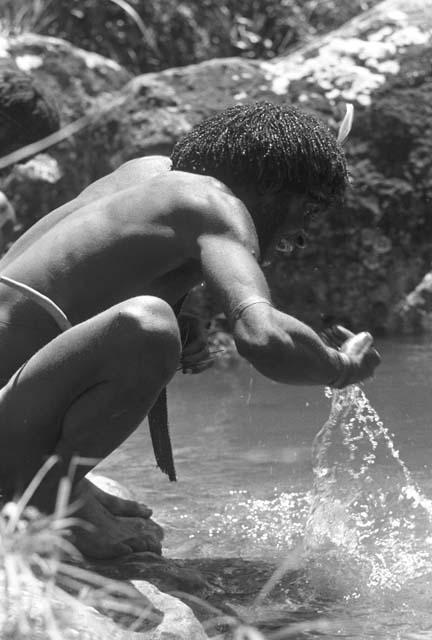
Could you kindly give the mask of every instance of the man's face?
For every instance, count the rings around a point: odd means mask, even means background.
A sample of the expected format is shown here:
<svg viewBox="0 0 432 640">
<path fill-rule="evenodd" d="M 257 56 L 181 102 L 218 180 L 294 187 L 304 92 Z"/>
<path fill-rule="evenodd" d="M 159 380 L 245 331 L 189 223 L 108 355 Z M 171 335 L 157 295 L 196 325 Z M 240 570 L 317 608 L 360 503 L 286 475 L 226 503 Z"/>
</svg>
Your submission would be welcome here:
<svg viewBox="0 0 432 640">
<path fill-rule="evenodd" d="M 299 194 L 290 192 L 286 189 L 273 194 L 266 194 L 263 198 L 263 219 L 272 220 L 267 230 L 268 232 L 263 244 L 263 257 L 265 261 L 269 261 L 275 252 L 290 253 L 297 246 L 304 246 L 306 239 L 306 234 L 308 203 L 308 198 L 306 194 Z"/>
<path fill-rule="evenodd" d="M 308 231 L 311 222 L 319 215 L 323 215 L 329 205 L 328 198 L 322 193 L 317 192 L 305 193 L 294 193 L 287 190 L 283 190 L 274 194 L 265 196 L 264 214 L 268 214 L 268 219 L 272 220 L 271 227 L 268 231 L 266 239 L 262 244 L 263 249 L 262 253 L 264 262 L 269 262 L 275 253 L 285 255 L 289 255 L 295 248 L 304 249 L 308 243 Z"/>
</svg>

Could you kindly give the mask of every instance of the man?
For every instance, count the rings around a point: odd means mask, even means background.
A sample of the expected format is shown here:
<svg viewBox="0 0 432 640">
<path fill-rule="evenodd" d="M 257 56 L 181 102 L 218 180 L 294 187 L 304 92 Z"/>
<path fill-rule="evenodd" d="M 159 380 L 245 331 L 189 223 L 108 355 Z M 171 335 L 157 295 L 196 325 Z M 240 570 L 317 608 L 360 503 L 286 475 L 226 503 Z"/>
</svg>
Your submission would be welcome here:
<svg viewBox="0 0 432 640">
<path fill-rule="evenodd" d="M 260 103 L 232 107 L 198 125 L 176 145 L 171 158 L 148 157 L 130 161 L 84 190 L 78 197 L 44 217 L 18 240 L 0 262 L 0 274 L 33 289 L 50 299 L 73 326 L 61 333 L 51 314 L 23 293 L 0 281 L 0 376 L 4 385 L 0 393 L 0 484 L 6 498 L 25 488 L 47 457 L 57 455 L 58 463 L 52 468 L 34 496 L 34 503 L 45 512 L 53 508 L 58 483 L 75 457 L 97 460 L 105 458 L 137 428 L 182 361 L 185 368 L 200 364 L 200 342 L 182 348 L 179 327 L 172 307 L 197 283 L 204 280 L 229 319 L 238 352 L 267 377 L 286 384 L 345 386 L 371 376 L 380 359 L 375 351 L 349 356 L 327 346 L 311 328 L 274 308 L 259 261 L 302 232 L 310 205 L 325 207 L 342 197 L 348 181 L 344 154 L 329 130 L 320 121 L 289 106 Z M 161 531 L 151 522 L 149 508 L 111 497 L 96 488 L 84 477 L 91 465 L 77 467 L 72 496 L 82 504 L 77 514 L 93 526 L 93 531 L 76 531 L 75 544 L 86 555 L 107 557 L 144 549 L 160 552 Z"/>
</svg>

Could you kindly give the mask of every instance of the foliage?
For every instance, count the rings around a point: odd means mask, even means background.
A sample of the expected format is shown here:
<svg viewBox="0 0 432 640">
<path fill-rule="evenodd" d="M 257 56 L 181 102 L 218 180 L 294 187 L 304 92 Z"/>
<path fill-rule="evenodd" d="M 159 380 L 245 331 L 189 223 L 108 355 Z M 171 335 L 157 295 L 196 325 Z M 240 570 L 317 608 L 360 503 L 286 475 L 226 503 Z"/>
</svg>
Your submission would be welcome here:
<svg viewBox="0 0 432 640">
<path fill-rule="evenodd" d="M 136 73 L 140 73 L 189 64 L 216 57 L 242 56 L 250 58 L 272 58 L 306 39 L 340 25 L 355 15 L 376 4 L 377 0 L 310 0 L 222 0 L 217 3 L 211 0 L 108 0 L 3 0 L 5 10 L 1 22 L 12 33 L 30 31 L 62 37 L 87 50 L 94 51 L 116 60 Z"/>
<path fill-rule="evenodd" d="M 70 541 L 71 528 L 87 525 L 73 515 L 76 505 L 70 502 L 72 484 L 69 477 L 63 478 L 59 484 L 54 513 L 45 516 L 29 503 L 44 477 L 56 462 L 56 457 L 50 457 L 36 474 L 22 495 L 14 501 L 6 502 L 0 497 L 0 588 L 2 595 L 0 606 L 0 637 L 5 640 L 64 640 L 68 638 L 85 637 L 89 640 L 98 640 L 110 634 L 112 639 L 135 636 L 135 632 L 155 627 L 160 621 L 160 614 L 156 615 L 139 595 L 134 587 L 126 581 L 113 580 L 80 566 L 82 558 Z M 106 615 L 107 625 L 103 624 L 103 618 L 93 617 L 94 609 Z M 93 618 L 97 623 L 92 627 Z M 118 626 L 111 623 L 113 619 Z"/>
<path fill-rule="evenodd" d="M 25 32 L 44 32 L 49 29 L 52 21 L 55 20 L 55 0 L 4 0 L 1 4 L 0 34 L 9 35 L 14 35 Z"/>
</svg>

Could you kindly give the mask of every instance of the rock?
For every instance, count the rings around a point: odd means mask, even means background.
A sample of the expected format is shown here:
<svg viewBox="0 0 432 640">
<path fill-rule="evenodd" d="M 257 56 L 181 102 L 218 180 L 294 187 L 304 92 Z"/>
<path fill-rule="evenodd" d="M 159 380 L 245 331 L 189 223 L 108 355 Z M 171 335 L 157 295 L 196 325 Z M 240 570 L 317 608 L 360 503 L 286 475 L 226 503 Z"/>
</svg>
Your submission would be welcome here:
<svg viewBox="0 0 432 640">
<path fill-rule="evenodd" d="M 264 62 L 237 58 L 221 59 L 140 76 L 125 84 L 126 71 L 115 72 L 106 60 L 102 65 L 105 81 L 83 61 L 84 53 L 58 45 L 68 70 L 64 75 L 49 55 L 50 65 L 42 67 L 47 86 L 54 83 L 65 114 L 81 114 L 89 107 L 103 109 L 108 100 L 121 99 L 121 106 L 115 106 L 96 120 L 82 133 L 50 150 L 65 177 L 40 197 L 20 199 L 17 181 L 6 178 L 2 188 L 27 223 L 75 195 L 83 186 L 130 158 L 145 154 L 169 153 L 175 141 L 202 118 L 234 103 L 268 99 L 277 102 L 288 101 L 317 114 L 336 131 L 347 101 L 355 105 L 354 127 L 345 147 L 354 183 L 343 210 L 333 211 L 310 227 L 310 245 L 290 258 L 276 261 L 267 272 L 278 305 L 319 328 L 337 321 L 355 330 L 367 328 L 375 333 L 386 333 L 402 327 L 396 312 L 397 303 L 414 288 L 429 267 L 432 256 L 432 218 L 429 213 L 432 186 L 432 95 L 431 64 L 432 0 L 387 0 L 336 30 L 283 57 Z M 404 323 L 405 330 L 417 330 L 422 324 Z M 45 47 L 57 47 L 47 38 Z M 70 65 L 66 59 L 68 54 L 75 63 Z M 48 79 L 52 69 L 54 80 Z"/>
<path fill-rule="evenodd" d="M 170 594 L 176 592 L 190 594 L 204 601 L 214 590 L 198 570 L 180 564 L 175 561 L 150 553 L 134 553 L 129 555 L 104 561 L 100 560 L 94 561 L 84 557 L 78 561 L 78 567 L 109 581 L 109 583 L 131 585 L 149 605 L 151 611 L 162 611 L 164 615 L 163 620 L 152 633 L 150 640 L 201 640 L 207 637 L 201 625 L 195 617 L 190 607 Z M 86 477 L 104 491 L 121 498 L 130 500 L 134 498 L 131 491 L 111 478 L 91 472 Z"/>
<path fill-rule="evenodd" d="M 55 627 L 63 640 L 86 638 L 90 640 L 104 640 L 109 637 L 113 640 L 206 640 L 207 636 L 202 625 L 195 616 L 191 608 L 176 597 L 160 591 L 153 585 L 142 580 L 116 581 L 82 571 L 78 574 L 72 564 L 69 571 L 62 567 L 55 583 L 37 578 L 29 572 L 15 579 L 19 587 L 13 591 L 12 586 L 5 587 L 4 572 L 0 567 L 0 583 L 3 595 L 0 610 L 0 637 L 29 638 L 36 640 L 46 640 L 51 637 L 49 629 Z"/>
<path fill-rule="evenodd" d="M 84 559 L 79 563 L 86 569 L 94 571 L 111 579 L 118 580 L 148 580 L 164 592 L 183 591 L 205 598 L 211 590 L 205 579 L 196 571 L 180 566 L 174 561 L 150 552 L 142 553 L 135 553 L 108 561 Z M 89 472 L 86 477 L 99 488 L 108 493 L 127 500 L 133 500 L 133 494 L 129 489 L 112 479 L 94 472 Z"/>
<path fill-rule="evenodd" d="M 115 62 L 97 54 L 73 46 L 62 39 L 27 33 L 17 36 L 0 39 L 0 51 L 3 59 L 13 62 L 22 74 L 29 74 L 39 86 L 43 86 L 45 93 L 54 99 L 60 110 L 62 126 L 83 115 L 92 106 L 95 97 L 105 93 L 119 90 L 131 79 L 131 75 L 125 69 Z"/>
<path fill-rule="evenodd" d="M 148 552 L 134 553 L 127 556 L 108 561 L 84 559 L 80 564 L 86 569 L 115 580 L 147 580 L 161 590 L 169 593 L 174 592 L 183 592 L 195 595 L 201 598 L 206 598 L 212 592 L 212 588 L 198 571 L 190 569 L 174 560 Z"/>
<path fill-rule="evenodd" d="M 44 535 L 42 526 L 27 534 L 25 521 L 14 534 L 2 529 L 3 557 L 0 566 L 0 586 L 2 593 L 0 608 L 0 636 L 21 639 L 46 640 L 55 636 L 67 640 L 75 638 L 86 638 L 90 640 L 104 640 L 108 637 L 114 640 L 203 640 L 207 638 L 202 626 L 188 606 L 175 597 L 161 592 L 152 584 L 139 580 L 130 580 L 125 577 L 118 580 L 111 579 L 101 573 L 91 572 L 78 565 L 59 561 L 54 555 L 50 557 L 52 546 L 45 547 L 45 551 L 38 550 L 38 536 Z"/>
<path fill-rule="evenodd" d="M 22 71 L 12 59 L 0 57 L 0 144 L 1 154 L 5 155 L 20 147 L 36 141 L 46 136 L 58 129 L 59 123 L 59 114 L 54 100 L 43 90 L 41 85 L 30 75 Z"/>
<path fill-rule="evenodd" d="M 132 580 L 134 587 L 148 598 L 154 607 L 157 607 L 164 615 L 163 619 L 154 631 L 152 631 L 149 640 L 207 640 L 208 637 L 201 624 L 194 615 L 190 607 L 183 603 L 177 598 L 162 592 L 152 585 L 144 581 Z"/>
<path fill-rule="evenodd" d="M 7 503 L 0 512 L 0 535 L 3 552 L 0 564 L 0 636 L 24 639 L 47 640 L 54 628 L 58 636 L 66 640 L 74 638 L 130 640 L 205 640 L 210 635 L 226 633 L 232 638 L 232 630 L 245 622 L 263 629 L 278 629 L 296 619 L 301 581 L 301 554 L 294 552 L 278 567 L 275 563 L 237 558 L 170 559 L 150 553 L 137 553 L 104 561 L 90 561 L 74 554 L 73 558 L 59 557 L 58 550 L 68 548 L 56 525 L 32 506 L 20 511 L 18 503 Z M 91 479 L 101 488 L 121 497 L 133 497 L 124 487 L 107 478 L 90 474 Z"/>
<path fill-rule="evenodd" d="M 66 125 L 89 113 L 99 104 L 107 108 L 105 97 L 118 90 L 131 79 L 131 75 L 118 64 L 97 54 L 88 52 L 73 46 L 61 39 L 31 34 L 25 34 L 8 38 L 0 37 L 0 84 L 2 67 L 14 69 L 14 77 L 21 78 L 30 93 L 32 89 L 38 99 L 32 98 L 35 112 L 32 123 L 35 132 L 32 137 L 20 138 L 14 134 L 16 130 L 8 127 L 7 134 L 14 142 L 14 149 L 47 135 L 59 127 Z M 77 165 L 76 160 L 81 151 L 77 150 L 75 139 L 71 137 L 50 148 L 43 161 L 39 159 L 39 165 L 56 164 L 57 168 L 48 172 L 38 169 L 31 174 L 20 165 L 12 166 L 8 172 L 4 171 L 1 186 L 15 207 L 24 230 L 43 215 L 74 196 L 96 177 L 91 168 L 94 162 L 87 153 L 84 164 Z M 20 120 L 16 125 L 21 129 L 26 127 L 26 115 L 19 112 Z M 101 166 L 98 160 L 97 165 L 102 173 L 111 170 L 108 161 Z M 42 86 L 44 101 L 39 98 Z M 58 179 L 52 180 L 55 173 Z"/>
<path fill-rule="evenodd" d="M 34 640 L 46 640 L 52 637 L 50 630 L 56 629 L 58 636 L 65 640 L 84 638 L 91 640 L 104 640 L 108 637 L 114 640 L 156 640 L 161 635 L 154 635 L 154 631 L 164 620 L 164 614 L 157 608 L 151 604 L 149 599 L 135 589 L 137 595 L 131 603 L 126 604 L 126 598 L 113 597 L 100 583 L 97 589 L 84 591 L 75 597 L 51 582 L 38 579 L 29 571 L 24 575 L 15 574 L 16 590 L 8 582 L 7 589 L 4 580 L 4 572 L 0 569 L 0 581 L 3 595 L 0 610 L 0 637 L 27 638 Z M 9 556 L 9 560 L 13 565 L 14 559 Z M 24 567 L 20 564 L 20 571 Z"/>
<path fill-rule="evenodd" d="M 108 147 L 108 155 L 117 164 L 135 155 L 155 153 L 169 153 L 175 140 L 203 117 L 234 103 L 256 100 L 289 101 L 322 117 L 335 130 L 343 115 L 346 101 L 355 105 L 354 128 L 345 146 L 353 182 L 343 211 L 334 211 L 311 227 L 310 246 L 290 258 L 276 262 L 268 272 L 276 300 L 282 308 L 299 316 L 317 328 L 339 321 L 355 330 L 367 328 L 376 334 L 388 333 L 402 327 L 395 322 L 395 305 L 419 280 L 431 261 L 432 220 L 428 213 L 431 194 L 432 138 L 430 134 L 432 118 L 431 47 L 430 43 L 432 2 L 417 0 L 409 4 L 396 0 L 386 0 L 370 11 L 331 33 L 284 57 L 267 62 L 233 59 L 215 60 L 179 69 L 143 75 L 131 81 L 123 90 L 126 100 L 123 107 L 98 124 L 94 146 L 104 141 L 98 152 L 101 156 Z"/>
<path fill-rule="evenodd" d="M 421 281 L 395 308 L 395 321 L 397 324 L 397 328 L 405 333 L 412 332 L 414 330 L 421 332 L 425 330 L 432 331 L 432 272 L 428 272 Z"/>
<path fill-rule="evenodd" d="M 26 162 L 14 165 L 8 175 L 4 178 L 3 185 L 12 198 L 15 207 L 19 212 L 14 231 L 14 239 L 20 235 L 23 231 L 40 218 L 40 210 L 45 210 L 46 202 L 51 200 L 61 184 L 61 180 L 64 176 L 56 159 L 47 153 L 39 153 Z"/>
<path fill-rule="evenodd" d="M 271 273 L 280 303 L 319 327 L 324 323 L 341 322 L 355 329 L 367 328 L 376 334 L 401 330 L 416 331 L 420 325 L 397 322 L 397 304 L 426 271 L 432 256 L 431 248 L 432 226 L 428 212 L 431 193 L 431 67 L 431 4 L 415 2 L 408 5 L 388 0 L 336 31 L 276 63 L 271 69 L 273 88 L 306 108 L 311 108 L 324 116 L 327 111 L 330 124 L 335 123 L 340 106 L 346 101 L 355 104 L 354 128 L 345 147 L 353 181 L 343 214 L 332 212 L 325 222 L 312 228 L 311 240 L 320 237 L 320 246 L 310 247 L 292 260 L 274 265 Z"/>
<path fill-rule="evenodd" d="M 174 596 L 188 606 L 210 635 L 215 631 L 223 632 L 245 619 L 260 628 L 268 618 L 270 612 L 276 626 L 275 610 L 284 618 L 283 626 L 288 622 L 292 613 L 289 606 L 283 606 L 291 599 L 298 599 L 297 584 L 300 574 L 297 570 L 288 570 L 281 575 L 265 596 L 260 596 L 279 567 L 274 563 L 262 561 L 258 559 L 226 558 L 173 559 L 156 557 L 152 554 L 135 553 L 125 558 L 109 562 L 85 563 L 85 568 L 112 579 L 128 581 L 146 595 L 153 605 L 167 614 L 164 604 L 152 598 L 150 584 L 161 592 Z M 177 616 L 189 618 L 189 613 L 183 613 L 180 608 L 173 612 Z M 221 616 L 229 618 L 225 622 L 218 620 Z"/>
<path fill-rule="evenodd" d="M 174 628 L 179 633 L 186 626 L 192 638 L 201 638 L 202 628 L 196 621 L 201 622 L 211 636 L 215 632 L 226 632 L 231 627 L 245 620 L 254 625 L 264 628 L 270 616 L 276 626 L 276 617 L 282 615 L 284 620 L 280 627 L 290 621 L 291 609 L 285 606 L 287 601 L 298 598 L 297 589 L 300 573 L 298 556 L 294 553 L 288 558 L 283 569 L 278 564 L 257 559 L 223 558 L 172 559 L 149 553 L 134 553 L 107 561 L 83 559 L 78 563 L 80 567 L 110 581 L 130 584 L 148 599 L 153 607 L 165 613 L 164 621 L 153 631 L 155 640 L 169 638 L 169 634 Z M 122 498 L 133 499 L 131 492 L 114 480 L 91 472 L 87 477 L 100 488 Z M 180 638 L 188 638 L 186 631 Z M 160 595 L 167 594 L 167 601 Z M 279 577 L 274 580 L 275 571 Z M 219 617 L 226 618 L 225 622 Z"/>
</svg>

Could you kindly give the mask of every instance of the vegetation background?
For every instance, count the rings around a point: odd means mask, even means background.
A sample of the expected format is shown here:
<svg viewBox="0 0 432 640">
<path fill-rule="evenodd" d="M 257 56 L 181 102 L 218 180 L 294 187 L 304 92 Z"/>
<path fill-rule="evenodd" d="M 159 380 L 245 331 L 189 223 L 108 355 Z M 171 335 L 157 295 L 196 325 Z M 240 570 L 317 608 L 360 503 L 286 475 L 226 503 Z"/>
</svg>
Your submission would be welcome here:
<svg viewBox="0 0 432 640">
<path fill-rule="evenodd" d="M 50 182 L 27 180 L 22 165 L 0 175 L 0 185 L 15 207 L 22 229 L 78 193 L 84 186 L 134 156 L 156 153 L 168 154 L 177 138 L 197 121 L 236 100 L 291 100 L 326 120 L 335 132 L 345 101 L 355 104 L 355 123 L 345 149 L 353 181 L 341 216 L 338 210 L 311 224 L 309 247 L 271 265 L 268 275 L 277 304 L 318 329 L 337 321 L 355 330 L 368 329 L 374 334 L 419 333 L 429 324 L 420 302 L 401 318 L 400 307 L 430 269 L 432 245 L 428 240 L 431 233 L 430 135 L 431 49 L 425 40 L 429 27 L 429 0 L 412 0 L 406 24 L 389 14 L 405 15 L 405 0 L 389 0 L 380 11 L 378 0 L 63 0 L 0 0 L 0 35 L 30 34 L 31 38 L 16 38 L 12 58 L 24 66 L 25 74 L 57 102 L 61 126 L 94 112 L 98 116 L 83 130 L 49 149 L 54 165 L 57 160 L 59 178 Z M 286 92 L 275 91 L 265 68 L 277 68 L 283 80 L 284 60 L 307 44 L 307 59 L 300 58 L 299 75 Z M 351 26 L 339 33 L 336 49 L 325 48 L 326 34 L 348 22 Z M 76 51 L 68 43 L 105 56 L 99 59 Z M 22 126 L 18 126 L 10 137 L 15 145 Z M 46 35 L 63 38 L 49 44 Z M 123 107 L 111 106 L 119 98 Z"/>
<path fill-rule="evenodd" d="M 99 53 L 117 61 L 136 74 L 191 64 L 217 57 L 241 56 L 249 58 L 270 59 L 315 36 L 333 29 L 377 4 L 378 0 L 206 0 L 73 0 L 0 0 L 2 27 L 13 35 L 23 32 L 30 32 L 60 37 L 87 50 Z"/>
</svg>

